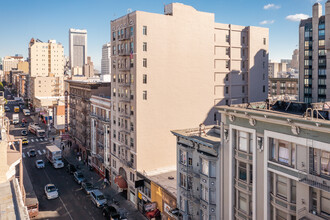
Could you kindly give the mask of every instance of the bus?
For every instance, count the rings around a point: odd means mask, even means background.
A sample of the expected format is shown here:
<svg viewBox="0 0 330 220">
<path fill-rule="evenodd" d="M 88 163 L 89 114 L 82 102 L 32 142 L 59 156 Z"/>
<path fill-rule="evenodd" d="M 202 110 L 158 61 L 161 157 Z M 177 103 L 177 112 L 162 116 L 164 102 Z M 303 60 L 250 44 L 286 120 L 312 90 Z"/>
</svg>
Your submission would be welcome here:
<svg viewBox="0 0 330 220">
<path fill-rule="evenodd" d="M 19 106 L 14 106 L 14 112 L 19 112 Z"/>
<path fill-rule="evenodd" d="M 45 130 L 42 129 L 36 125 L 32 125 L 34 124 L 28 126 L 28 131 L 34 134 L 39 138 L 41 137 L 45 137 Z"/>
</svg>

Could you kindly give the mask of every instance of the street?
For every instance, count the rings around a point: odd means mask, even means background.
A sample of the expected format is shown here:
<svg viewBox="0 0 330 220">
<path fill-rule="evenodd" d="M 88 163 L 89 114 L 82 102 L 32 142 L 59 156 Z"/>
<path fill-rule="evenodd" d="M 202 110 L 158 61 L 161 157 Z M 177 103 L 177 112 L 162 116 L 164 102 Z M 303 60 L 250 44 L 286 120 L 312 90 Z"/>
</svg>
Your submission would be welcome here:
<svg viewBox="0 0 330 220">
<path fill-rule="evenodd" d="M 23 145 L 23 161 L 31 180 L 35 192 L 39 201 L 39 214 L 36 219 L 104 219 L 101 209 L 98 209 L 91 201 L 88 195 L 83 192 L 78 184 L 73 180 L 73 176 L 66 172 L 65 168 L 59 169 L 54 169 L 49 162 L 46 161 L 45 152 L 45 146 L 52 142 L 52 138 L 37 138 L 35 135 L 28 133 L 27 137 L 29 141 L 29 145 Z M 15 138 L 22 138 L 21 133 L 22 129 L 27 129 L 28 123 L 33 121 L 31 117 L 23 115 L 21 108 L 20 110 L 19 117 L 21 122 L 22 118 L 27 119 L 26 127 L 22 128 L 20 124 L 14 125 L 10 125 L 10 134 L 15 136 Z M 59 189 L 59 198 L 52 200 L 47 200 L 44 191 L 44 186 L 49 183 L 53 183 Z M 12 111 L 6 112 L 7 118 L 12 119 L 14 105 L 19 105 L 12 100 L 8 100 L 8 105 Z M 42 159 L 45 163 L 45 169 L 37 169 L 34 162 L 38 159 Z M 27 153 L 30 149 L 35 149 L 38 156 L 30 158 Z M 5 94 L 9 94 L 7 90 Z"/>
</svg>

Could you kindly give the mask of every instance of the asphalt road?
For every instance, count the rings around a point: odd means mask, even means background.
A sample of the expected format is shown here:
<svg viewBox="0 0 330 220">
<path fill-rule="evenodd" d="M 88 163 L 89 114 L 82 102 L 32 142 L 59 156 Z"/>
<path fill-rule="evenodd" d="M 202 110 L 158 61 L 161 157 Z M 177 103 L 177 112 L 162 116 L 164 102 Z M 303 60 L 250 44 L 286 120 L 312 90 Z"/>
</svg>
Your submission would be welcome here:
<svg viewBox="0 0 330 220">
<path fill-rule="evenodd" d="M 28 134 L 29 145 L 23 145 L 23 158 L 24 166 L 26 167 L 34 189 L 39 201 L 39 214 L 36 219 L 59 219 L 63 220 L 67 219 L 70 220 L 75 219 L 79 220 L 92 219 L 104 219 L 101 209 L 99 209 L 91 202 L 90 197 L 83 192 L 78 184 L 73 180 L 73 176 L 68 174 L 64 168 L 58 169 L 53 168 L 49 162 L 47 162 L 45 155 L 45 146 L 50 143 L 51 140 L 44 138 L 38 138 L 32 134 Z M 52 200 L 47 200 L 44 191 L 44 186 L 49 183 L 53 183 L 59 190 L 59 198 Z M 10 125 L 10 134 L 14 135 L 17 138 L 21 138 L 21 130 L 26 129 L 28 127 L 22 128 L 18 125 Z M 37 169 L 35 166 L 35 160 L 42 159 L 46 165 L 45 169 Z M 6 112 L 7 118 L 12 119 L 13 108 L 16 104 L 9 100 L 7 105 L 8 105 L 12 111 Z M 38 152 L 36 157 L 29 158 L 27 153 L 30 149 L 34 149 Z M 24 116 L 20 109 L 20 122 L 23 117 L 29 122 L 33 121 L 30 117 Z M 6 90 L 5 95 L 9 94 Z"/>
</svg>

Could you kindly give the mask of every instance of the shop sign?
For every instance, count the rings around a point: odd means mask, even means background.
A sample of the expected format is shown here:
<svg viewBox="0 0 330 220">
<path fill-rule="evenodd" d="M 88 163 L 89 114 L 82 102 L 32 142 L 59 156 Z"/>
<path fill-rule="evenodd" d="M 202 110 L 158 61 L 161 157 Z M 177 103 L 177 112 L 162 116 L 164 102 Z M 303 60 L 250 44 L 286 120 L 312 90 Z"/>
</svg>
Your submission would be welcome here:
<svg viewBox="0 0 330 220">
<path fill-rule="evenodd" d="M 156 202 L 151 203 L 145 204 L 144 208 L 146 212 L 152 211 L 152 210 L 156 209 L 157 205 Z"/>
<path fill-rule="evenodd" d="M 171 211 L 171 207 L 166 203 L 164 201 L 164 210 L 168 215 L 172 216 L 171 212 L 169 211 Z"/>
<path fill-rule="evenodd" d="M 138 194 L 138 198 L 142 200 L 142 195 L 139 191 Z"/>
</svg>

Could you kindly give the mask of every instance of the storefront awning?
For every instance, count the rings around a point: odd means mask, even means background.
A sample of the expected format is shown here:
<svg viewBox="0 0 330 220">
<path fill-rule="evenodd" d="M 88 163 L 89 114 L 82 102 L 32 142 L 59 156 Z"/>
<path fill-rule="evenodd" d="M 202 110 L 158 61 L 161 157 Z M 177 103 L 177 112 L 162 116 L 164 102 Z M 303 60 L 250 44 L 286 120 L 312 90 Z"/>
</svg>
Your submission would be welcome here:
<svg viewBox="0 0 330 220">
<path fill-rule="evenodd" d="M 118 175 L 120 176 L 116 176 L 114 182 L 122 189 L 127 189 L 128 185 L 127 186 L 127 182 L 122 176 Z"/>
</svg>

